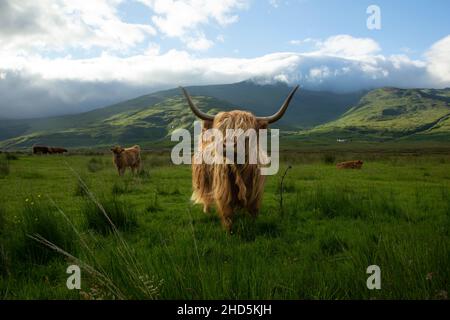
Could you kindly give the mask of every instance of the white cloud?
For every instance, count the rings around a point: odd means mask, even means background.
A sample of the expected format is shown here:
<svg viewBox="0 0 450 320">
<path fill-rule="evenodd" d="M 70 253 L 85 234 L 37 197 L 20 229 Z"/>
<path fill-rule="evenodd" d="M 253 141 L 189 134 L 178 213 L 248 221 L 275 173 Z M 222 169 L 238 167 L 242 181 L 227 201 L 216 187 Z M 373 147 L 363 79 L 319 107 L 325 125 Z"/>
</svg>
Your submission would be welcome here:
<svg viewBox="0 0 450 320">
<path fill-rule="evenodd" d="M 349 35 L 338 35 L 330 37 L 324 41 L 317 43 L 318 49 L 317 54 L 324 55 L 340 57 L 351 58 L 362 57 L 376 54 L 381 50 L 377 42 L 370 38 L 356 38 Z"/>
<path fill-rule="evenodd" d="M 289 44 L 293 46 L 300 46 L 309 44 L 314 46 L 317 47 L 322 44 L 322 41 L 318 39 L 308 38 L 304 38 L 306 39 L 294 39 L 289 41 Z"/>
<path fill-rule="evenodd" d="M 400 84 L 413 86 L 426 85 L 425 80 L 429 81 L 429 86 L 436 85 L 430 79 L 434 77 L 449 83 L 447 55 L 443 54 L 446 49 L 447 38 L 435 44 L 427 54 L 428 61 L 413 61 L 405 55 L 384 56 L 378 53 L 379 49 L 378 44 L 370 39 L 349 38 L 351 36 L 335 36 L 325 40 L 315 51 L 302 53 L 294 52 L 280 52 L 253 58 L 199 58 L 185 51 L 179 50 L 171 50 L 161 54 L 158 45 L 154 44 L 149 46 L 145 53 L 127 57 L 120 57 L 112 54 L 104 53 L 98 57 L 86 59 L 74 59 L 70 57 L 55 58 L 51 59 L 38 55 L 21 56 L 0 52 L 0 72 L 12 71 L 33 75 L 46 80 L 102 81 L 122 81 L 138 85 L 145 84 L 152 86 L 159 85 L 173 86 L 178 84 L 211 83 L 224 83 L 243 80 L 250 78 L 261 78 L 273 79 L 279 75 L 291 82 L 303 82 L 307 87 L 309 82 L 313 83 L 315 78 L 327 78 L 331 81 L 336 82 L 335 87 L 340 88 L 339 82 L 344 81 L 349 83 L 349 87 L 357 88 L 366 85 L 354 78 L 375 80 L 395 85 L 398 80 L 394 76 L 403 72 L 417 72 L 415 78 L 406 77 Z M 209 45 L 201 35 L 198 39 L 194 39 L 192 46 L 196 46 L 200 49 Z M 344 39 L 350 48 L 335 44 L 338 38 Z M 441 67 L 434 71 L 435 65 L 443 65 L 447 68 Z M 349 74 L 353 77 L 345 79 Z"/>
<path fill-rule="evenodd" d="M 282 81 L 291 84 L 298 83 L 308 89 L 340 91 L 348 91 L 385 86 L 408 87 L 441 87 L 450 86 L 448 51 L 449 37 L 444 38 L 431 47 L 424 60 L 413 60 L 404 54 L 387 56 L 380 54 L 378 43 L 370 39 L 353 38 L 347 35 L 334 36 L 319 43 L 315 50 L 308 52 L 279 52 L 252 58 L 200 58 L 186 51 L 176 50 L 161 52 L 157 44 L 150 45 L 144 53 L 126 57 L 105 53 L 98 57 L 86 59 L 75 59 L 71 57 L 50 58 L 39 55 L 19 55 L 0 51 L 0 94 L 2 98 L 0 108 L 7 111 L 6 106 L 14 106 L 14 115 L 21 110 L 29 110 L 31 105 L 37 110 L 53 106 L 73 108 L 78 104 L 85 106 L 97 106 L 111 102 L 111 98 L 121 99 L 132 96 L 132 94 L 181 85 L 224 84 L 250 79 L 260 83 L 271 83 L 275 81 Z M 343 39 L 343 43 L 336 43 L 337 39 Z"/>
<path fill-rule="evenodd" d="M 203 51 L 208 49 L 212 47 L 214 43 L 213 41 L 207 39 L 203 33 L 199 33 L 196 37 L 190 38 L 192 37 L 187 37 L 185 40 L 186 45 L 189 49 L 197 51 Z"/>
<path fill-rule="evenodd" d="M 75 48 L 90 49 L 96 47 L 112 50 L 126 50 L 144 41 L 146 37 L 156 34 L 155 29 L 149 25 L 127 23 L 121 20 L 116 9 L 122 0 L 92 0 L 88 1 L 76 0 L 42 0 L 38 1 L 28 0 L 15 1 L 11 0 L 5 0 L 0 3 L 0 43 L 2 51 L 21 52 L 34 52 L 38 49 L 42 52 L 65 50 L 69 48 Z"/>
<path fill-rule="evenodd" d="M 29 53 L 39 52 L 44 53 L 56 52 L 60 54 L 71 49 L 81 49 L 89 53 L 89 50 L 96 49 L 124 54 L 129 54 L 134 47 L 155 37 L 158 30 L 162 36 L 177 37 L 190 50 L 206 50 L 214 45 L 213 39 L 208 39 L 202 29 L 213 26 L 222 28 L 238 20 L 237 11 L 246 8 L 248 0 L 136 0 L 148 6 L 154 13 L 149 19 L 149 24 L 129 23 L 124 21 L 120 16 L 119 7 L 125 0 L 42 0 L 38 1 L 30 0 L 5 0 L 0 2 L 0 45 L 3 51 Z M 215 40 L 223 43 L 223 36 L 219 35 Z"/>
<path fill-rule="evenodd" d="M 142 3 L 148 6 L 154 13 L 151 20 L 161 33 L 166 36 L 178 38 L 187 45 L 188 49 L 199 50 L 205 50 L 213 45 L 213 41 L 205 37 L 202 30 L 203 27 L 216 24 L 221 27 L 237 22 L 239 18 L 235 11 L 247 8 L 248 0 L 138 0 Z M 199 38 L 198 34 L 202 34 Z"/>
<path fill-rule="evenodd" d="M 317 45 L 322 42 L 321 41 L 316 39 L 310 38 L 307 38 L 303 39 L 300 40 L 298 39 L 291 40 L 290 39 L 289 44 L 298 46 L 301 45 L 305 44 L 312 43 L 316 45 Z"/>
<path fill-rule="evenodd" d="M 450 34 L 434 44 L 426 54 L 426 57 L 428 61 L 428 69 L 431 74 L 441 83 L 446 86 L 450 86 Z"/>
</svg>

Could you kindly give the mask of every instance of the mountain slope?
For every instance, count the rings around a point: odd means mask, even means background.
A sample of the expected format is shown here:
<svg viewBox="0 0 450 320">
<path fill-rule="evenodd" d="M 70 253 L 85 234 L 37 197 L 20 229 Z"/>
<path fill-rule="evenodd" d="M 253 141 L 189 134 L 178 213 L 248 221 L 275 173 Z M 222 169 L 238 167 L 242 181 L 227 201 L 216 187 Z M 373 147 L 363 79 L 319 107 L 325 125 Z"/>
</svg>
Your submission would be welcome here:
<svg viewBox="0 0 450 320">
<path fill-rule="evenodd" d="M 167 136 L 171 128 L 183 127 L 189 119 L 191 124 L 194 119 L 185 100 L 181 95 L 179 88 L 157 92 L 96 110 L 79 114 L 40 119 L 18 120 L 0 120 L 0 147 L 7 148 L 28 147 L 35 143 L 42 143 L 72 147 L 85 147 L 118 143 L 126 144 L 145 141 L 150 142 L 159 140 Z M 221 110 L 244 109 L 261 116 L 268 115 L 276 112 L 292 88 L 284 84 L 268 85 L 259 85 L 252 82 L 241 82 L 236 84 L 187 87 L 191 95 L 200 102 L 200 107 L 206 111 L 215 108 L 215 113 Z M 362 95 L 362 92 L 345 94 L 299 90 L 285 116 L 275 125 L 289 128 L 310 127 L 336 118 L 357 102 Z"/>
<path fill-rule="evenodd" d="M 84 125 L 70 128 L 59 128 L 59 130 L 34 132 L 0 142 L 0 147 L 7 148 L 21 148 L 28 147 L 36 143 L 52 145 L 61 145 L 69 147 L 85 147 L 102 146 L 116 144 L 125 144 L 153 142 L 163 139 L 171 132 L 178 128 L 190 128 L 196 118 L 186 105 L 185 99 L 179 95 L 155 104 L 149 107 L 126 111 L 118 113 L 111 113 L 109 117 L 94 121 L 91 120 Z M 214 113 L 220 111 L 214 107 L 220 105 L 222 110 L 235 109 L 232 105 L 224 101 L 209 97 L 195 96 L 194 101 L 199 107 L 206 111 Z"/>
<path fill-rule="evenodd" d="M 298 127 L 312 127 L 335 119 L 345 112 L 352 106 L 356 104 L 365 93 L 360 91 L 349 93 L 337 93 L 322 91 L 311 91 L 300 88 L 294 97 L 286 114 L 280 121 L 280 126 Z M 210 96 L 220 100 L 227 101 L 241 109 L 250 111 L 258 116 L 266 116 L 275 113 L 288 95 L 292 88 L 283 83 L 267 85 L 260 85 L 250 81 L 244 81 L 238 83 L 222 85 L 192 86 L 187 88 L 191 95 Z M 179 89 L 172 89 L 162 93 L 169 95 L 174 95 L 179 94 Z"/>
<path fill-rule="evenodd" d="M 78 114 L 45 118 L 13 120 L 9 119 L 0 119 L 0 140 L 4 140 L 23 135 L 39 132 L 50 132 L 90 125 L 116 114 L 124 112 L 132 112 L 152 105 L 162 101 L 167 98 L 164 94 L 157 93 L 143 96 L 103 108 L 98 109 L 91 111 Z"/>
<path fill-rule="evenodd" d="M 316 127 L 308 132 L 308 134 L 323 135 L 332 134 L 344 138 L 350 138 L 361 137 L 385 139 L 415 137 L 425 135 L 430 138 L 434 135 L 450 135 L 450 89 L 409 89 L 383 88 L 371 91 L 362 98 L 357 105 L 349 110 L 338 119 Z"/>
</svg>

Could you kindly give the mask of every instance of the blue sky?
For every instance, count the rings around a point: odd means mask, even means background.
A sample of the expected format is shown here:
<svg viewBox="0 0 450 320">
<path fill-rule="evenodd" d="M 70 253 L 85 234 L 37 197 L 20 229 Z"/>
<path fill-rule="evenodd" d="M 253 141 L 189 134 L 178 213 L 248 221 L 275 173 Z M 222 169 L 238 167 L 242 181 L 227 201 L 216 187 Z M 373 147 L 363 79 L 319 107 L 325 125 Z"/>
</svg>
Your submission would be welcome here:
<svg viewBox="0 0 450 320">
<path fill-rule="evenodd" d="M 308 49 L 307 46 L 299 48 L 288 43 L 292 40 L 299 40 L 308 38 L 321 39 L 337 34 L 349 34 L 356 37 L 371 37 L 380 44 L 385 54 L 408 53 L 414 58 L 419 58 L 433 43 L 449 34 L 450 30 L 450 3 L 446 0 L 418 0 L 414 1 L 402 0 L 381 0 L 377 1 L 369 0 L 298 0 L 260 1 L 253 0 L 247 9 L 241 11 L 239 15 L 239 21 L 225 28 L 219 27 L 213 27 L 205 33 L 213 39 L 219 34 L 223 34 L 225 42 L 216 44 L 210 51 L 202 53 L 206 56 L 224 56 L 235 55 L 241 57 L 251 57 L 267 54 L 276 51 L 296 51 L 300 49 Z M 152 10 L 139 2 L 127 2 L 120 6 L 122 16 L 124 20 L 136 23 L 151 23 Z M 380 7 L 382 16 L 382 30 L 369 30 L 366 26 L 366 8 L 374 3 Z M 158 41 L 164 51 L 173 48 L 183 49 L 183 44 L 175 39 L 159 37 Z"/>
<path fill-rule="evenodd" d="M 313 0 L 92 0 L 88 1 L 54 0 L 5 0 L 0 3 L 0 92 L 4 98 L 0 105 L 0 116 L 20 117 L 84 111 L 152 91 L 182 85 L 229 83 L 250 79 L 259 83 L 285 82 L 289 85 L 299 84 L 304 88 L 314 90 L 351 91 L 385 86 L 442 88 L 450 86 L 450 2 L 445 0 L 417 1 Z M 381 30 L 369 30 L 365 24 L 368 17 L 366 10 L 369 5 L 377 5 L 381 11 Z"/>
<path fill-rule="evenodd" d="M 412 57 L 417 58 L 436 41 L 447 35 L 450 31 L 450 3 L 446 1 L 408 1 L 402 0 L 390 1 L 310 0 L 289 1 L 281 1 L 277 9 L 273 8 L 267 1 L 253 1 L 254 6 L 249 10 L 241 14 L 239 23 L 232 26 L 223 33 L 228 41 L 215 50 L 213 54 L 226 55 L 235 48 L 239 48 L 240 54 L 246 57 L 265 54 L 278 50 L 284 51 L 304 49 L 309 47 L 297 48 L 289 44 L 290 40 L 297 39 L 316 38 L 323 39 L 336 34 L 349 34 L 355 37 L 370 37 L 379 43 L 385 54 L 403 53 L 406 48 L 412 50 Z M 372 4 L 376 4 L 381 8 L 382 26 L 381 30 L 368 30 L 366 26 L 366 8 Z"/>
</svg>

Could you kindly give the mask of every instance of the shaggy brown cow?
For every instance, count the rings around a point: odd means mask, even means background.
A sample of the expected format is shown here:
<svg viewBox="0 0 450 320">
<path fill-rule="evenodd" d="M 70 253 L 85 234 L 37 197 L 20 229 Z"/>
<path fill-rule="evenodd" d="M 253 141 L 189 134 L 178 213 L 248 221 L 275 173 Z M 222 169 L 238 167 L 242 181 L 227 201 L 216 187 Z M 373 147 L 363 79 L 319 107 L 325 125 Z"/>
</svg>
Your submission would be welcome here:
<svg viewBox="0 0 450 320">
<path fill-rule="evenodd" d="M 113 162 L 117 169 L 120 176 L 123 176 L 127 167 L 131 167 L 130 168 L 133 174 L 139 172 L 141 164 L 140 151 L 140 147 L 138 145 L 128 148 L 124 148 L 117 146 L 111 149 L 113 153 Z"/>
<path fill-rule="evenodd" d="M 258 215 L 264 189 L 265 177 L 260 173 L 261 163 L 250 164 L 246 155 L 245 164 L 211 164 L 195 161 L 195 157 L 202 157 L 202 153 L 211 141 L 203 141 L 199 138 L 199 152 L 193 156 L 192 167 L 192 175 L 193 193 L 191 199 L 195 203 L 203 205 L 203 210 L 206 214 L 212 205 L 216 205 L 224 227 L 230 232 L 232 227 L 234 212 L 240 208 L 246 209 L 254 218 Z M 297 85 L 291 92 L 277 113 L 268 117 L 256 117 L 252 113 L 238 110 L 227 112 L 221 112 L 214 116 L 209 115 L 199 110 L 185 89 L 181 88 L 193 113 L 202 120 L 202 132 L 212 128 L 219 130 L 225 138 L 227 129 L 242 130 L 252 129 L 257 130 L 267 128 L 269 124 L 276 122 L 283 116 L 298 87 Z M 245 153 L 248 155 L 250 151 L 246 145 Z"/>
<path fill-rule="evenodd" d="M 62 154 L 66 152 L 68 152 L 68 150 L 64 148 L 58 147 L 50 147 L 49 150 L 50 153 L 53 154 Z"/>
<path fill-rule="evenodd" d="M 32 150 L 34 155 L 35 154 L 50 154 L 51 152 L 49 147 L 48 146 L 40 145 L 33 145 Z"/>
<path fill-rule="evenodd" d="M 336 168 L 339 169 L 361 169 L 363 162 L 364 161 L 358 160 L 352 160 L 354 161 L 349 161 L 343 162 L 336 164 Z"/>
</svg>

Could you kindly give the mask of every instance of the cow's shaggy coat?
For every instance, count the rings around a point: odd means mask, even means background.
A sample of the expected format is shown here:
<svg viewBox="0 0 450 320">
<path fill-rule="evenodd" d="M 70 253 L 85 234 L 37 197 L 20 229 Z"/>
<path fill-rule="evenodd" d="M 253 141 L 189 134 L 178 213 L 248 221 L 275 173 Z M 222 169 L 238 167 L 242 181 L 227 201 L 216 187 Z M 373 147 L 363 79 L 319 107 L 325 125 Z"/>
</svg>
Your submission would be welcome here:
<svg viewBox="0 0 450 320">
<path fill-rule="evenodd" d="M 339 169 L 361 169 L 362 165 L 363 165 L 363 161 L 359 160 L 354 160 L 350 161 L 347 161 L 336 164 L 336 168 Z"/>
<path fill-rule="evenodd" d="M 225 228 L 230 229 L 232 225 L 234 212 L 240 208 L 245 208 L 254 218 L 258 215 L 261 203 L 263 193 L 265 178 L 260 172 L 261 163 L 249 164 L 249 153 L 254 152 L 261 153 L 260 150 L 249 150 L 248 143 L 246 146 L 246 160 L 244 164 L 237 164 L 235 160 L 233 164 L 220 164 L 220 163 L 208 164 L 204 163 L 198 164 L 207 146 L 214 143 L 223 143 L 223 141 L 205 141 L 200 140 L 198 153 L 194 155 L 192 169 L 193 194 L 191 198 L 195 203 L 203 204 L 204 212 L 208 212 L 211 205 L 215 203 Z M 241 129 L 245 131 L 249 129 L 265 129 L 267 126 L 267 121 L 261 120 L 257 120 L 253 114 L 243 111 L 233 111 L 229 112 L 222 112 L 216 115 L 213 122 L 209 121 L 203 121 L 203 132 L 212 127 L 219 130 L 225 138 L 227 129 Z M 221 163 L 225 162 L 225 148 L 222 155 L 213 155 L 221 159 Z M 236 143 L 234 146 L 236 151 Z"/>
<path fill-rule="evenodd" d="M 259 129 L 266 129 L 268 125 L 277 121 L 284 115 L 299 86 L 295 86 L 277 112 L 271 116 L 263 117 L 257 117 L 248 112 L 238 110 L 227 112 L 222 112 L 214 116 L 205 113 L 197 107 L 186 90 L 181 88 L 193 113 L 202 120 L 202 132 L 212 128 L 217 130 L 221 133 L 222 139 L 212 136 L 206 139 L 202 134 L 202 139 L 199 139 L 199 150 L 193 157 L 192 173 L 193 191 L 192 200 L 196 203 L 203 204 L 203 209 L 206 213 L 214 202 L 222 219 L 222 223 L 227 230 L 231 231 L 234 213 L 237 208 L 244 208 L 255 218 L 259 212 L 263 191 L 265 178 L 261 173 L 261 163 L 267 164 L 267 155 L 259 147 L 258 141 L 252 143 L 251 138 L 242 137 L 242 134 L 247 134 L 250 128 L 259 140 Z M 236 144 L 240 137 L 245 139 L 245 161 L 241 164 L 237 163 Z M 230 155 L 226 153 L 226 144 L 234 144 L 234 159 L 230 162 L 225 163 L 225 157 Z M 205 155 L 214 157 L 215 161 L 211 162 L 201 162 Z M 228 137 L 227 129 L 235 130 L 232 138 Z M 225 148 L 217 147 L 221 145 Z"/>
<path fill-rule="evenodd" d="M 118 171 L 118 174 L 122 177 L 125 172 L 126 168 L 129 167 L 133 173 L 139 173 L 141 165 L 140 148 L 137 144 L 135 146 L 128 148 L 124 148 L 117 146 L 111 149 L 113 153 L 113 162 Z"/>
</svg>

